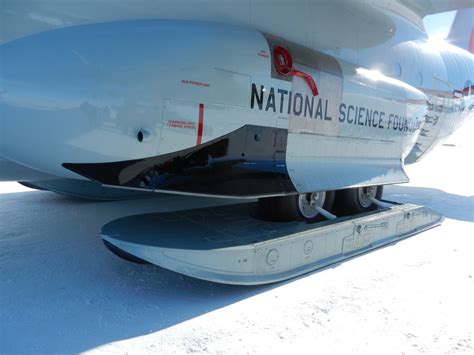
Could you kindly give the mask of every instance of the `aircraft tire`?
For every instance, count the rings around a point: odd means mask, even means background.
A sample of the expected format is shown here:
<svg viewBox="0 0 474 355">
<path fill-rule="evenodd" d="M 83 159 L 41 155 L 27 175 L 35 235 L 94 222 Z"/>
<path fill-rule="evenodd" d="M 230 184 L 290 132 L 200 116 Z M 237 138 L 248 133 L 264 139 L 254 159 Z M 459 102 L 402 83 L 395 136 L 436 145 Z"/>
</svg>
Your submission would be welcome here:
<svg viewBox="0 0 474 355">
<path fill-rule="evenodd" d="M 362 213 L 372 211 L 377 209 L 377 205 L 370 201 L 371 196 L 377 199 L 381 199 L 383 192 L 383 185 L 375 186 L 345 189 L 337 191 L 335 204 L 336 208 L 336 215 L 348 215 Z"/>
<path fill-rule="evenodd" d="M 264 220 L 273 221 L 287 221 L 291 220 L 282 213 L 284 201 L 286 197 L 270 197 L 268 198 L 260 198 L 258 201 L 258 217 Z"/>
<path fill-rule="evenodd" d="M 314 222 L 321 221 L 325 219 L 322 215 L 311 207 L 311 202 L 315 203 L 319 206 L 328 211 L 332 211 L 335 199 L 335 191 L 327 191 L 323 192 L 297 194 L 288 196 L 265 198 L 259 199 L 258 204 L 259 217 L 265 220 L 276 221 L 290 221 L 297 220 L 309 222 Z"/>
</svg>

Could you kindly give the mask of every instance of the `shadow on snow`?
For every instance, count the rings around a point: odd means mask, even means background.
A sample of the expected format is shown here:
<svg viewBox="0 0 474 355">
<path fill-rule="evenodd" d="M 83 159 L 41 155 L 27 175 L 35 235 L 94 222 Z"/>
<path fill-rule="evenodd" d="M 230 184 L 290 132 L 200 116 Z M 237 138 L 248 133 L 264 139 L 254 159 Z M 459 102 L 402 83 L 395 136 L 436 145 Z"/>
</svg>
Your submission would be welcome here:
<svg viewBox="0 0 474 355">
<path fill-rule="evenodd" d="M 59 352 L 63 351 L 80 352 L 113 342 L 153 333 L 268 290 L 276 286 L 245 287 L 215 284 L 190 278 L 150 265 L 136 265 L 117 258 L 103 246 L 98 234 L 102 225 L 114 219 L 134 214 L 167 211 L 230 203 L 226 200 L 200 199 L 178 196 L 159 196 L 155 199 L 112 202 L 94 202 L 77 200 L 46 192 L 0 194 L 1 215 L 0 224 L 0 271 L 2 275 L 0 290 L 0 352 Z M 474 222 L 474 197 L 466 197 L 450 194 L 440 190 L 402 186 L 391 186 L 386 189 L 386 199 L 425 205 L 441 212 L 448 218 Z"/>
<path fill-rule="evenodd" d="M 474 196 L 464 196 L 448 193 L 442 190 L 431 188 L 406 186 L 402 185 L 394 185 L 385 187 L 384 198 L 403 203 L 411 203 L 426 206 L 441 213 L 447 218 L 463 221 L 474 222 Z"/>
<path fill-rule="evenodd" d="M 2 277 L 0 284 L 0 353 L 45 352 L 60 352 L 65 350 L 76 353 L 112 342 L 144 335 L 155 332 L 236 302 L 269 289 L 270 287 L 241 287 L 215 284 L 190 278 L 150 265 L 136 265 L 117 258 L 104 247 L 98 234 L 102 225 L 113 219 L 133 214 L 175 210 L 183 207 L 194 208 L 225 203 L 230 201 L 209 199 L 199 199 L 176 196 L 160 196 L 154 199 L 113 202 L 94 202 L 77 200 L 46 192 L 0 194 L 1 215 L 0 224 L 0 270 Z"/>
</svg>

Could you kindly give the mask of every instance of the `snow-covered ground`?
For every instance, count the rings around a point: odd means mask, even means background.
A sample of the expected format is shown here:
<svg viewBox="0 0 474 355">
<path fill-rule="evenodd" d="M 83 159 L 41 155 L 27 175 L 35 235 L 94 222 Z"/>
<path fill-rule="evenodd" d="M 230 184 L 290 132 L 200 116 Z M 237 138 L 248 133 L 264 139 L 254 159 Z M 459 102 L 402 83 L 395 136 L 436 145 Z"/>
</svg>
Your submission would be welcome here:
<svg viewBox="0 0 474 355">
<path fill-rule="evenodd" d="M 214 284 L 185 277 L 156 267 L 131 264 L 116 257 L 105 249 L 98 235 L 101 225 L 117 217 L 144 212 L 196 207 L 218 201 L 168 196 L 145 200 L 118 202 L 88 202 L 60 196 L 53 193 L 30 190 L 15 183 L 0 183 L 0 353 L 102 352 L 133 353 L 293 353 L 347 354 L 474 353 L 474 193 L 473 142 L 474 120 L 470 120 L 450 142 L 456 146 L 440 146 L 422 162 L 408 168 L 411 184 L 386 188 L 385 198 L 427 205 L 445 214 L 446 218 L 442 226 L 329 269 L 275 285 L 259 287 L 239 287 Z"/>
</svg>

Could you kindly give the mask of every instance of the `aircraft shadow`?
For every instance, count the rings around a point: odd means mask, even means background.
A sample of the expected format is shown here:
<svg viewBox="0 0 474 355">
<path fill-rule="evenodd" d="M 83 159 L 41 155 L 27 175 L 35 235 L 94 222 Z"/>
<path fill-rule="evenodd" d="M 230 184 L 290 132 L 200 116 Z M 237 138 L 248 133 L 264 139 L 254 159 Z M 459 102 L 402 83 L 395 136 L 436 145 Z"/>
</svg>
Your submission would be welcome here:
<svg viewBox="0 0 474 355">
<path fill-rule="evenodd" d="M 0 271 L 2 275 L 0 283 L 0 353 L 59 352 L 82 352 L 113 342 L 132 338 L 159 331 L 282 285 L 246 287 L 215 284 L 190 278 L 150 265 L 139 265 L 124 261 L 113 255 L 104 247 L 98 234 L 102 225 L 114 219 L 135 214 L 203 207 L 231 202 L 223 200 L 186 198 L 182 196 L 160 196 L 156 199 L 110 202 L 93 202 L 64 197 L 48 192 L 24 192 L 0 195 Z M 454 219 L 473 222 L 474 197 L 457 196 L 437 189 L 391 186 L 386 189 L 387 199 L 426 205 Z"/>
<path fill-rule="evenodd" d="M 445 192 L 445 191 L 433 188 L 418 187 L 414 187 L 402 185 L 393 185 L 385 187 L 384 194 L 384 198 L 391 199 L 398 202 L 405 203 L 410 203 L 417 204 L 429 207 L 441 213 L 447 218 L 463 221 L 474 222 L 474 196 L 463 196 Z"/>
<path fill-rule="evenodd" d="M 112 342 L 141 336 L 161 330 L 260 293 L 276 286 L 242 287 L 216 284 L 186 277 L 151 265 L 138 265 L 119 259 L 105 248 L 98 234 L 102 225 L 113 219 L 133 214 L 175 210 L 179 207 L 195 208 L 203 206 L 203 200 L 176 196 L 160 197 L 153 199 L 112 202 L 89 202 L 61 196 L 47 192 L 24 192 L 0 195 L 0 271 L 2 275 L 0 286 L 0 353 L 63 352 L 79 353 Z M 213 205 L 227 203 L 230 201 L 206 199 L 204 204 Z"/>
</svg>

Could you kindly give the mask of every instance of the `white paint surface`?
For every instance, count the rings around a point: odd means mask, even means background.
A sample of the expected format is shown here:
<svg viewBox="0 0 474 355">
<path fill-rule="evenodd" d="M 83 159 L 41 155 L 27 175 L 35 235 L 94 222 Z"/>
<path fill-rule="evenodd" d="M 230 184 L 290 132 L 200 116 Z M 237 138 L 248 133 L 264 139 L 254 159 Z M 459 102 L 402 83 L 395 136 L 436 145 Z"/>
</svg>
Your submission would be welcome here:
<svg viewBox="0 0 474 355">
<path fill-rule="evenodd" d="M 262 287 L 241 287 L 218 285 L 187 278 L 152 266 L 135 265 L 118 259 L 103 247 L 98 234 L 101 225 L 115 218 L 131 214 L 198 206 L 216 201 L 174 197 L 122 202 L 85 202 L 46 192 L 33 191 L 12 183 L 0 183 L 0 353 L 72 352 L 137 353 L 241 353 L 398 354 L 426 353 L 431 354 L 474 353 L 474 197 L 473 140 L 474 120 L 470 120 L 450 142 L 457 146 L 440 146 L 424 160 L 408 168 L 411 184 L 386 188 L 385 198 L 423 204 L 446 214 L 446 219 L 442 226 L 383 249 L 346 262 L 341 265 L 285 283 Z"/>
</svg>

